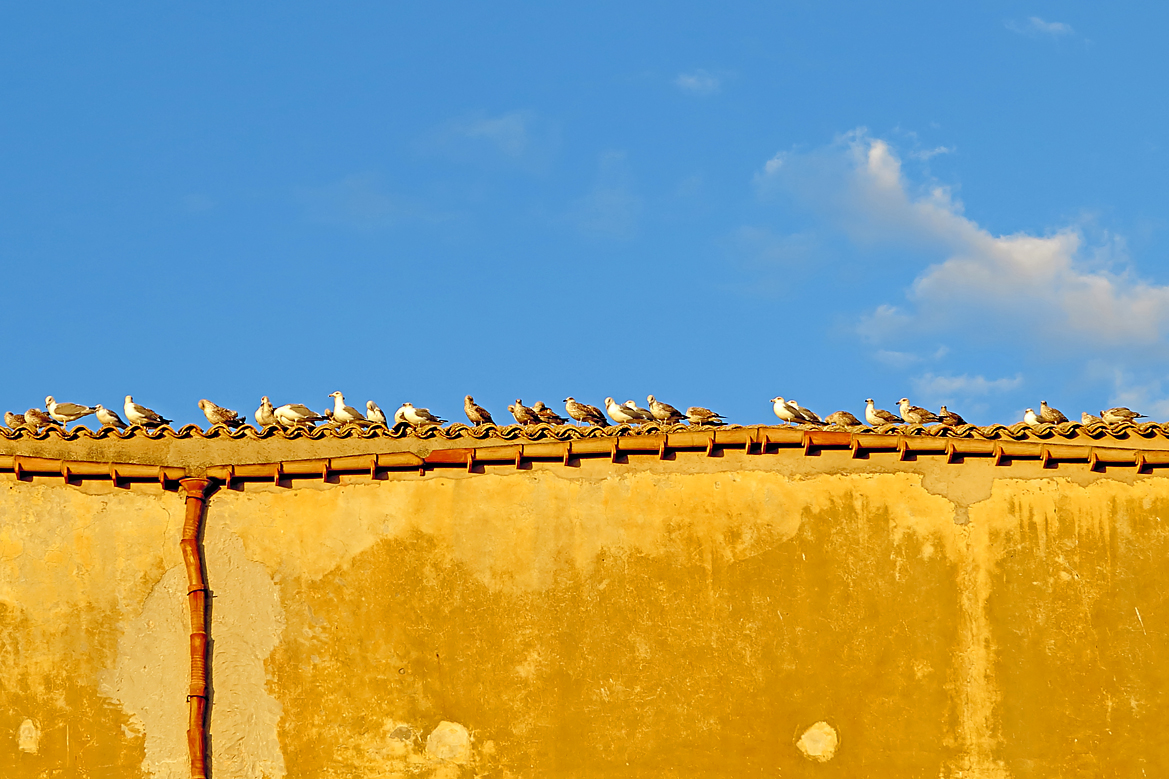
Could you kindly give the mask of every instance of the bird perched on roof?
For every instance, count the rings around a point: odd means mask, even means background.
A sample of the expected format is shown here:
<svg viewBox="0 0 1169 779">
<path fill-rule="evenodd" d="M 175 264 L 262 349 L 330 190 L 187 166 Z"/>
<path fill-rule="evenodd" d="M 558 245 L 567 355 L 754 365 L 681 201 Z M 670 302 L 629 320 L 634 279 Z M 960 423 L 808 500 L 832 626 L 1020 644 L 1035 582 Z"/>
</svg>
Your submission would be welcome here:
<svg viewBox="0 0 1169 779">
<path fill-rule="evenodd" d="M 1034 411 L 1032 408 L 1027 408 L 1024 413 L 1023 422 L 1031 427 L 1037 427 L 1044 423 Z"/>
<path fill-rule="evenodd" d="M 531 408 L 524 405 L 521 399 L 517 399 L 514 405 L 509 405 L 509 410 L 517 422 L 522 425 L 538 424 L 540 421 L 538 414 Z"/>
<path fill-rule="evenodd" d="M 873 399 L 870 398 L 865 400 L 866 404 L 865 418 L 867 423 L 871 426 L 876 427 L 891 424 L 899 424 L 903 422 L 902 418 L 886 410 L 875 408 Z"/>
<path fill-rule="evenodd" d="M 246 417 L 240 417 L 238 412 L 220 406 L 206 399 L 200 399 L 198 405 L 211 425 L 224 425 L 233 430 L 243 425 L 246 421 Z"/>
<path fill-rule="evenodd" d="M 119 430 L 125 430 L 127 425 L 115 411 L 106 408 L 100 404 L 95 405 L 95 417 L 101 423 L 102 427 L 113 427 Z"/>
<path fill-rule="evenodd" d="M 863 424 L 858 418 L 849 412 L 842 410 L 833 413 L 825 418 L 825 422 L 830 425 L 851 426 L 859 426 Z"/>
<path fill-rule="evenodd" d="M 334 399 L 334 406 L 332 410 L 332 420 L 340 424 L 356 424 L 360 426 L 366 426 L 371 422 L 361 413 L 356 409 L 346 404 L 343 395 L 340 391 L 336 391 L 328 395 Z"/>
<path fill-rule="evenodd" d="M 797 424 L 802 423 L 804 419 L 800 412 L 791 406 L 783 397 L 778 396 L 771 399 L 773 406 L 773 411 L 780 420 L 790 424 Z"/>
<path fill-rule="evenodd" d="M 419 427 L 427 425 L 439 425 L 444 424 L 447 420 L 442 419 L 434 415 L 426 408 L 416 408 L 410 403 L 404 403 L 399 410 L 402 414 L 402 418 L 408 424 L 413 427 Z"/>
<path fill-rule="evenodd" d="M 1096 423 L 1102 423 L 1103 421 L 1100 416 L 1093 415 L 1087 412 L 1082 412 L 1081 417 L 1081 424 L 1085 426 Z"/>
<path fill-rule="evenodd" d="M 39 409 L 35 408 L 30 408 L 24 414 L 25 426 L 38 433 L 41 428 L 52 426 L 59 427 L 59 423 L 47 414 Z"/>
<path fill-rule="evenodd" d="M 278 424 L 274 413 L 274 409 L 268 396 L 261 397 L 261 404 L 255 413 L 254 418 L 255 422 L 262 428 Z"/>
<path fill-rule="evenodd" d="M 494 424 L 491 414 L 484 408 L 475 402 L 471 395 L 466 395 L 464 401 L 464 410 L 467 417 L 472 424 L 477 426 L 485 424 Z"/>
<path fill-rule="evenodd" d="M 681 421 L 685 416 L 673 406 L 657 400 L 652 394 L 647 397 L 650 412 L 657 421 L 664 424 L 673 424 Z"/>
<path fill-rule="evenodd" d="M 590 425 L 601 427 L 608 427 L 609 424 L 603 413 L 597 407 L 579 402 L 570 396 L 564 400 L 566 411 L 571 418 L 579 422 L 584 422 Z"/>
<path fill-rule="evenodd" d="M 825 424 L 824 420 L 820 418 L 817 414 L 809 409 L 802 407 L 793 399 L 787 402 L 803 419 L 806 423 L 821 426 Z"/>
<path fill-rule="evenodd" d="M 134 402 L 131 395 L 126 395 L 124 403 L 125 420 L 131 425 L 141 426 L 148 429 L 155 428 L 171 423 L 173 420 L 167 419 L 150 409 Z"/>
<path fill-rule="evenodd" d="M 45 400 L 46 406 L 49 416 L 63 425 L 94 413 L 96 408 L 72 403 L 57 403 L 52 396 L 47 396 Z"/>
<path fill-rule="evenodd" d="M 1139 418 L 1146 418 L 1146 415 L 1137 413 L 1125 407 L 1114 407 L 1100 412 L 1100 417 L 1105 423 L 1112 424 L 1119 424 L 1123 422 L 1133 422 Z"/>
<path fill-rule="evenodd" d="M 1069 421 L 1066 416 L 1057 409 L 1050 407 L 1045 400 L 1041 402 L 1040 410 L 1037 416 L 1040 421 L 1053 424 L 1065 423 Z"/>
<path fill-rule="evenodd" d="M 639 407 L 633 400 L 628 400 L 622 405 L 636 416 L 640 417 L 640 422 L 651 422 L 655 420 L 651 411 L 647 409 Z"/>
<path fill-rule="evenodd" d="M 367 414 L 367 418 L 372 422 L 384 425 L 388 428 L 390 426 L 384 413 L 374 401 L 370 400 L 366 402 Z"/>
<path fill-rule="evenodd" d="M 287 428 L 302 426 L 311 427 L 317 422 L 324 421 L 327 417 L 317 414 L 303 404 L 284 404 L 274 410 L 273 414 L 278 424 Z"/>
<path fill-rule="evenodd" d="M 606 411 L 610 419 L 619 424 L 626 424 L 644 421 L 641 416 L 634 411 L 620 404 L 616 403 L 612 397 L 606 397 L 604 401 Z"/>
<path fill-rule="evenodd" d="M 938 417 L 941 424 L 947 426 L 954 427 L 967 424 L 963 417 L 956 413 L 948 410 L 946 405 L 941 405 Z"/>
<path fill-rule="evenodd" d="M 6 411 L 4 417 L 6 426 L 11 429 L 15 430 L 25 425 L 25 418 L 23 414 L 14 413 L 10 411 Z"/>
<path fill-rule="evenodd" d="M 537 401 L 531 408 L 537 415 L 541 422 L 554 425 L 562 425 L 567 424 L 568 420 L 560 416 L 550 409 L 541 401 Z"/>
<path fill-rule="evenodd" d="M 940 421 L 938 417 L 927 409 L 916 406 L 911 406 L 908 398 L 903 397 L 899 401 L 899 407 L 902 419 L 910 424 L 921 425 L 936 423 Z"/>
<path fill-rule="evenodd" d="M 714 426 L 727 424 L 721 414 L 714 412 L 707 408 L 693 406 L 687 408 L 686 415 L 688 423 L 692 425 L 705 425 Z"/>
</svg>

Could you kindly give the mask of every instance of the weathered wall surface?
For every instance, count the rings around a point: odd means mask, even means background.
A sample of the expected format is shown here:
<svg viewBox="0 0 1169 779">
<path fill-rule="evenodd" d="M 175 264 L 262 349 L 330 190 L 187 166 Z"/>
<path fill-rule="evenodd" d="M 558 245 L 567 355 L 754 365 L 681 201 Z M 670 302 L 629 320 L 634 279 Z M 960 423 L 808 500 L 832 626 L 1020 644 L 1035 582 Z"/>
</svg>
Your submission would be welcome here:
<svg viewBox="0 0 1169 779">
<path fill-rule="evenodd" d="M 1166 729 L 1169 478 L 1025 464 L 870 461 L 832 452 L 821 457 L 741 455 L 549 464 L 475 474 L 456 472 L 221 490 L 209 500 L 204 545 L 213 600 L 211 748 L 215 777 L 565 776 L 1117 777 L 1162 775 L 1169 764 Z M 0 481 L 0 696 L 0 775 L 85 775 L 185 776 L 186 603 L 177 545 L 182 499 L 157 488 L 118 489 Z"/>
</svg>

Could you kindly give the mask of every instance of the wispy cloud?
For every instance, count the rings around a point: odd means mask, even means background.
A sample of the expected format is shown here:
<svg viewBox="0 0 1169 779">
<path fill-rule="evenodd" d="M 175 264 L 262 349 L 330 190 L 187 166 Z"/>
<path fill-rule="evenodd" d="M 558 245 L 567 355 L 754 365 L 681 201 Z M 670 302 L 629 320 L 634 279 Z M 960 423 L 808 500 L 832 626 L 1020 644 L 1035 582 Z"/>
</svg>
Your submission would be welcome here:
<svg viewBox="0 0 1169 779">
<path fill-rule="evenodd" d="M 988 379 L 981 375 L 938 375 L 928 372 L 913 379 L 912 383 L 915 391 L 925 401 L 932 404 L 949 404 L 985 396 L 1003 394 L 1019 388 L 1023 383 L 1023 378 L 1020 374 L 1009 378 Z"/>
<path fill-rule="evenodd" d="M 586 195 L 574 202 L 567 217 L 582 232 L 591 236 L 619 239 L 629 239 L 636 235 L 643 202 L 641 197 L 633 191 L 633 181 L 624 152 L 611 150 L 600 154 L 598 175 L 595 184 Z"/>
<path fill-rule="evenodd" d="M 718 92 L 721 87 L 721 80 L 716 76 L 704 70 L 700 69 L 689 73 L 681 73 L 674 80 L 674 84 L 683 91 L 701 95 L 709 95 Z"/>
<path fill-rule="evenodd" d="M 936 156 L 954 153 L 955 147 L 938 146 L 931 149 L 918 149 L 909 152 L 907 156 L 923 161 L 927 161 Z"/>
<path fill-rule="evenodd" d="M 295 195 L 309 219 L 320 223 L 364 229 L 377 229 L 389 227 L 405 218 L 419 215 L 419 210 L 404 199 L 383 191 L 379 185 L 377 177 L 371 174 L 354 174 L 321 186 L 296 188 Z"/>
<path fill-rule="evenodd" d="M 1075 34 L 1073 28 L 1068 24 L 1061 22 L 1050 22 L 1036 16 L 1032 16 L 1024 21 L 1009 20 L 1004 25 L 1013 32 L 1024 35 L 1035 36 L 1043 35 L 1053 37 L 1071 36 Z"/>
<path fill-rule="evenodd" d="M 515 166 L 532 170 L 544 170 L 553 157 L 559 144 L 559 128 L 555 123 L 530 110 L 516 110 L 497 114 L 475 112 L 450 121 L 434 130 L 421 146 L 426 150 L 462 161 L 478 164 Z"/>
</svg>

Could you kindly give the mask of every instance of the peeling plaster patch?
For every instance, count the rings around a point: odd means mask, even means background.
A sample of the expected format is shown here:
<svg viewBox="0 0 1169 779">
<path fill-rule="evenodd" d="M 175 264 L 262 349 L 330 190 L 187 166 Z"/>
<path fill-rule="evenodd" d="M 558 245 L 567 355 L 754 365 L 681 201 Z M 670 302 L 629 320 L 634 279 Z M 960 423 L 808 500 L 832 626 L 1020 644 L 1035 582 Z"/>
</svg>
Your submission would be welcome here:
<svg viewBox="0 0 1169 779">
<path fill-rule="evenodd" d="M 463 766 L 471 761 L 471 738 L 466 728 L 460 724 L 446 721 L 442 721 L 435 729 L 427 739 L 426 750 L 429 756 L 436 759 L 447 760 Z"/>
<path fill-rule="evenodd" d="M 18 733 L 18 746 L 21 751 L 34 754 L 38 753 L 40 733 L 39 729 L 32 719 L 25 719 L 20 726 Z"/>
<path fill-rule="evenodd" d="M 817 762 L 826 762 L 832 759 L 839 744 L 839 738 L 834 728 L 824 721 L 819 721 L 805 731 L 797 742 L 797 746 L 806 758 Z"/>
</svg>

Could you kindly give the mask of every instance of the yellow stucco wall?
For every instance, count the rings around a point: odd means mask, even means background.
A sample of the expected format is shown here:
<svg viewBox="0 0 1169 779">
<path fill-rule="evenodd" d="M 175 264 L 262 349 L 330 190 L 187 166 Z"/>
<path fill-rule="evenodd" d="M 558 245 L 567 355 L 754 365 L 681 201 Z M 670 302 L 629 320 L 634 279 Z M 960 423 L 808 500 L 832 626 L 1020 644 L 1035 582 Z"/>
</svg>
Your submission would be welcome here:
<svg viewBox="0 0 1169 779">
<path fill-rule="evenodd" d="M 204 543 L 212 601 L 212 760 L 215 777 L 563 776 L 1117 777 L 1166 775 L 1166 715 L 1169 479 L 1158 476 L 975 461 L 852 459 L 846 451 L 811 457 L 783 455 L 583 460 L 575 468 L 551 463 L 472 474 L 456 471 L 220 490 L 208 502 Z M 59 481 L 5 478 L 0 491 L 0 776 L 186 776 L 187 585 L 177 552 L 183 499 L 158 487 L 66 486 Z"/>
</svg>

